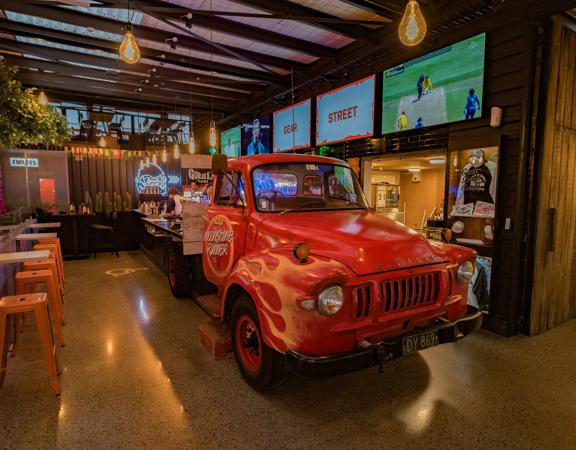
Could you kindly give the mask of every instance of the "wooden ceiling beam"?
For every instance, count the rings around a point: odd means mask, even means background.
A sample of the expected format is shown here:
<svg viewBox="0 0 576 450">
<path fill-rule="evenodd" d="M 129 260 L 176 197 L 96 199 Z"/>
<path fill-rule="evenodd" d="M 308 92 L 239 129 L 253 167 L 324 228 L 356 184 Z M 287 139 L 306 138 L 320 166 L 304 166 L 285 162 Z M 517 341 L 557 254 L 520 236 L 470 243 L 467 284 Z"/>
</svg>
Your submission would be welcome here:
<svg viewBox="0 0 576 450">
<path fill-rule="evenodd" d="M 84 27 L 90 27 L 102 31 L 118 34 L 124 33 L 125 24 L 108 18 L 86 13 L 68 10 L 54 6 L 41 6 L 6 0 L 0 0 L 0 8 L 12 11 Z M 306 65 L 286 59 L 229 46 L 223 46 L 247 58 L 264 65 L 290 70 L 304 70 Z M 162 43 L 174 37 L 176 33 L 143 26 L 134 26 L 134 33 L 138 39 L 146 39 Z M 197 39 L 191 38 L 178 34 L 179 45 L 194 50 L 216 55 L 229 57 L 229 54 Z"/>
<path fill-rule="evenodd" d="M 170 88 L 169 92 L 176 90 L 186 93 L 201 100 L 212 97 L 212 89 L 209 87 L 199 86 L 171 81 L 167 83 L 158 79 L 154 79 L 150 77 L 144 78 L 141 76 L 123 73 L 111 76 L 104 70 L 98 70 L 79 66 L 65 65 L 49 61 L 45 61 L 29 58 L 23 56 L 7 55 L 5 57 L 8 63 L 28 70 L 33 69 L 54 72 L 61 75 L 70 75 L 99 78 L 105 80 L 128 84 L 145 89 L 149 88 L 161 92 Z M 247 99 L 245 94 L 232 91 L 219 91 L 214 91 L 213 98 L 235 101 L 239 101 Z M 154 88 L 154 83 L 159 86 Z"/>
<path fill-rule="evenodd" d="M 302 19 L 300 21 L 328 31 L 334 32 L 358 40 L 372 42 L 371 33 L 371 29 L 358 25 L 347 24 L 344 19 L 340 19 L 342 23 L 330 23 L 330 24 L 315 20 L 315 18 L 322 18 L 339 19 L 335 17 L 301 5 L 283 0 L 232 0 L 233 2 L 261 10 L 266 12 L 278 14 L 296 15 L 306 17 L 306 20 Z"/>
<path fill-rule="evenodd" d="M 162 66 L 148 65 L 139 62 L 138 66 L 131 66 L 118 60 L 106 57 L 70 51 L 39 45 L 24 43 L 13 40 L 0 39 L 0 48 L 29 54 L 47 58 L 53 61 L 69 61 L 75 63 L 86 64 L 99 67 L 104 67 L 111 70 L 138 71 L 144 69 L 148 72 L 155 70 L 155 75 L 165 78 Z M 180 79 L 190 79 L 194 77 L 182 70 L 180 75 Z M 220 95 L 225 95 L 229 91 L 224 91 L 217 89 L 213 90 Z M 179 72 L 172 69 L 171 74 Z"/>
<path fill-rule="evenodd" d="M 256 27 L 248 25 L 221 17 L 198 14 L 185 7 L 181 7 L 169 2 L 158 0 L 138 0 L 131 2 L 131 6 L 137 8 L 142 6 L 153 9 L 166 18 L 183 22 L 182 18 L 190 11 L 192 14 L 192 19 L 187 22 L 192 24 L 192 25 L 248 39 L 253 40 L 257 42 L 292 50 L 314 56 L 331 58 L 336 56 L 336 52 L 334 49 L 315 43 Z M 127 7 L 128 0 L 116 0 L 113 2 L 115 7 Z M 157 10 L 163 7 L 161 13 Z"/>
<path fill-rule="evenodd" d="M 183 94 L 175 92 L 170 96 L 165 92 L 155 92 L 152 90 L 145 90 L 139 93 L 132 87 L 116 83 L 109 83 L 101 81 L 76 78 L 46 73 L 40 73 L 20 72 L 17 77 L 24 85 L 45 88 L 54 88 L 64 91 L 80 92 L 86 95 L 88 92 L 91 98 L 98 98 L 99 95 L 115 96 L 119 99 L 141 99 L 159 104 L 178 106 L 209 111 L 213 108 L 217 112 L 226 113 L 232 109 L 231 104 L 219 101 L 215 101 L 213 105 L 208 101 L 199 101 Z"/>
<path fill-rule="evenodd" d="M 99 51 L 104 51 L 110 53 L 117 53 L 118 49 L 118 43 L 82 35 L 49 29 L 32 25 L 24 24 L 0 18 L 0 32 L 8 33 L 33 38 L 38 38 L 57 43 L 68 45 Z M 210 62 L 205 60 L 194 58 L 190 58 L 186 56 L 173 53 L 164 58 L 160 56 L 165 53 L 142 45 L 140 48 L 142 57 L 154 60 L 163 64 L 171 64 L 188 70 L 192 66 L 193 69 L 206 71 L 210 69 Z M 249 84 L 245 83 L 243 87 L 241 82 L 236 82 L 234 88 L 249 90 L 250 85 L 255 84 L 267 84 L 271 81 L 263 80 L 256 80 L 253 78 L 249 78 Z M 215 69 L 214 84 L 227 85 L 234 84 L 234 81 L 224 78 L 218 77 L 218 73 Z M 231 69 L 234 73 L 228 73 L 228 75 L 240 76 L 236 72 L 236 66 L 218 65 L 217 69 L 222 67 Z M 179 70 L 172 70 L 175 76 Z M 138 66 L 128 66 L 131 70 Z M 261 75 L 260 71 L 256 71 L 257 75 Z M 222 74 L 228 70 L 221 70 Z M 181 71 L 181 75 L 187 71 Z M 190 76 L 189 72 L 186 76 Z"/>
</svg>

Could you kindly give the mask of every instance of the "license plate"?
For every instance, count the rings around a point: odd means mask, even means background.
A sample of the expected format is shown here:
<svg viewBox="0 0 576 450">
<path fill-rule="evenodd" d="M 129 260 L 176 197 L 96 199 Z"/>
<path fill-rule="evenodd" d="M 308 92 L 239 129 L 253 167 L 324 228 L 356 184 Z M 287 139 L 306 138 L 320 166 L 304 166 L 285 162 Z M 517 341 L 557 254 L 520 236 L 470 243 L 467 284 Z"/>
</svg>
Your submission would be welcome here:
<svg viewBox="0 0 576 450">
<path fill-rule="evenodd" d="M 402 340 L 402 347 L 403 355 L 408 355 L 424 349 L 439 345 L 438 334 L 437 330 L 432 330 L 404 337 Z"/>
</svg>

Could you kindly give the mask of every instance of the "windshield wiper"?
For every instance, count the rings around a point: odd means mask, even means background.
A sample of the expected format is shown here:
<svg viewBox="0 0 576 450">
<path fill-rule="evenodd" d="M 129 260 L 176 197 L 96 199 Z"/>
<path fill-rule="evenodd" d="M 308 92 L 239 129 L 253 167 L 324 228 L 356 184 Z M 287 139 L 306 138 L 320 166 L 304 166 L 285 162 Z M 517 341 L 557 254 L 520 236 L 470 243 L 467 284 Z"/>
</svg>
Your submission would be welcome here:
<svg viewBox="0 0 576 450">
<path fill-rule="evenodd" d="M 326 202 L 322 201 L 317 201 L 313 202 L 310 202 L 306 204 L 301 205 L 297 208 L 293 208 L 281 211 L 280 214 L 284 214 L 297 211 L 300 211 L 306 208 L 310 207 L 314 205 L 320 205 L 324 206 Z"/>
</svg>

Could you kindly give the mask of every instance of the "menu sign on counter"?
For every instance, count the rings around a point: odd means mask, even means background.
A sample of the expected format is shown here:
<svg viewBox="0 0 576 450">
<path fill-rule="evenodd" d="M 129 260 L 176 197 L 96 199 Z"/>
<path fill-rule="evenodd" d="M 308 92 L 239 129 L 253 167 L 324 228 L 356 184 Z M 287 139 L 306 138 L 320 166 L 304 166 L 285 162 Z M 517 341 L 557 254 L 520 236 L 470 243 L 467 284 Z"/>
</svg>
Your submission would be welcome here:
<svg viewBox="0 0 576 450">
<path fill-rule="evenodd" d="M 306 100 L 273 113 L 273 151 L 278 152 L 311 147 L 311 99 Z"/>
<path fill-rule="evenodd" d="M 323 94 L 317 97 L 317 117 L 316 146 L 373 136 L 374 132 L 375 75 Z"/>
</svg>

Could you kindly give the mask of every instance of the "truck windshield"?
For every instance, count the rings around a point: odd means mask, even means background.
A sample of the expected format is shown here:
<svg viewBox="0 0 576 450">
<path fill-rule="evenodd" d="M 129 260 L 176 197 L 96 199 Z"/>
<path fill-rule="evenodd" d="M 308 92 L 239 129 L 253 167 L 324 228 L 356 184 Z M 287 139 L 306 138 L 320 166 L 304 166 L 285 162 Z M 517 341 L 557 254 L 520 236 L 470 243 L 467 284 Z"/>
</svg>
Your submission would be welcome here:
<svg viewBox="0 0 576 450">
<path fill-rule="evenodd" d="M 297 211 L 325 210 L 364 209 L 368 207 L 363 193 L 355 175 L 349 167 L 330 164 L 302 163 L 287 163 L 261 166 L 253 170 L 252 176 L 256 205 L 258 211 L 287 213 Z"/>
</svg>

